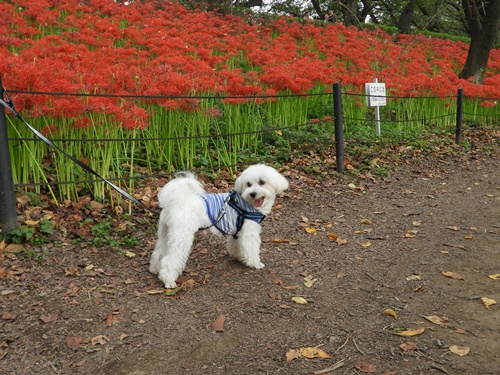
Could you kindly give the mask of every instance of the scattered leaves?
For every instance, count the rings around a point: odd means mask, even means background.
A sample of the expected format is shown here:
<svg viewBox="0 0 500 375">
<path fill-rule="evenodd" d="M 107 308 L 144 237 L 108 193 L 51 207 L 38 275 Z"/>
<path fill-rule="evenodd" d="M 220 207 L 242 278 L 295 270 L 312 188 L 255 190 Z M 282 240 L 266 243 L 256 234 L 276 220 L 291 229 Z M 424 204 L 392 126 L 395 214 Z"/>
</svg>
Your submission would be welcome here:
<svg viewBox="0 0 500 375">
<path fill-rule="evenodd" d="M 355 363 L 355 368 L 364 373 L 375 373 L 376 371 L 376 366 L 373 364 L 367 362 L 363 362 L 359 361 Z"/>
<path fill-rule="evenodd" d="M 300 357 L 304 357 L 310 359 L 316 358 L 320 358 L 327 359 L 332 357 L 327 353 L 321 349 L 314 347 L 305 347 L 307 348 L 294 349 L 290 349 L 286 354 L 286 359 L 287 361 L 291 361 Z"/>
<path fill-rule="evenodd" d="M 58 314 L 53 314 L 49 315 L 42 315 L 40 316 L 40 320 L 42 320 L 42 322 L 46 324 L 56 322 L 58 318 Z"/>
<path fill-rule="evenodd" d="M 302 297 L 301 297 L 295 296 L 297 297 L 292 297 L 292 301 L 298 304 L 304 305 L 308 304 L 307 300 L 306 300 Z"/>
<path fill-rule="evenodd" d="M 314 284 L 314 283 L 318 281 L 319 280 L 315 278 L 311 275 L 308 276 L 303 278 L 304 280 L 304 285 L 309 288 L 312 288 Z"/>
<path fill-rule="evenodd" d="M 495 300 L 489 298 L 483 297 L 482 296 L 481 301 L 485 306 L 488 309 L 493 305 L 497 303 Z"/>
<path fill-rule="evenodd" d="M 406 342 L 402 344 L 401 343 L 400 347 L 402 350 L 406 352 L 406 351 L 415 350 L 417 349 L 417 344 L 413 342 Z"/>
<path fill-rule="evenodd" d="M 396 320 L 397 318 L 397 314 L 394 310 L 390 309 L 385 309 L 383 312 L 386 314 L 391 316 L 395 318 Z"/>
<path fill-rule="evenodd" d="M 428 316 L 424 316 L 425 319 L 433 323 L 441 326 L 446 327 L 450 326 L 449 321 L 448 323 L 448 318 L 444 317 L 440 317 L 435 315 L 430 315 Z"/>
<path fill-rule="evenodd" d="M 79 336 L 68 336 L 66 339 L 66 343 L 69 348 L 73 350 L 76 350 L 80 348 L 82 343 L 85 341 L 83 337 Z"/>
<path fill-rule="evenodd" d="M 224 315 L 219 315 L 212 324 L 212 327 L 215 332 L 223 332 L 224 330 L 224 324 L 226 319 Z"/>
<path fill-rule="evenodd" d="M 317 235 L 317 230 L 315 228 L 311 227 L 305 227 L 304 229 L 307 233 L 315 235 Z"/>
<path fill-rule="evenodd" d="M 407 337 L 415 336 L 421 334 L 425 331 L 425 328 L 423 327 L 415 329 L 408 329 L 401 331 L 394 332 L 395 336 L 396 335 Z"/>
<path fill-rule="evenodd" d="M 465 280 L 465 279 L 461 274 L 449 271 L 443 271 L 442 274 L 443 275 L 447 277 L 449 277 L 453 279 L 460 280 Z"/>
<path fill-rule="evenodd" d="M 467 355 L 470 351 L 470 348 L 465 346 L 461 346 L 453 345 L 454 346 L 450 346 L 449 349 L 452 353 L 456 354 L 462 357 L 463 356 Z"/>
</svg>

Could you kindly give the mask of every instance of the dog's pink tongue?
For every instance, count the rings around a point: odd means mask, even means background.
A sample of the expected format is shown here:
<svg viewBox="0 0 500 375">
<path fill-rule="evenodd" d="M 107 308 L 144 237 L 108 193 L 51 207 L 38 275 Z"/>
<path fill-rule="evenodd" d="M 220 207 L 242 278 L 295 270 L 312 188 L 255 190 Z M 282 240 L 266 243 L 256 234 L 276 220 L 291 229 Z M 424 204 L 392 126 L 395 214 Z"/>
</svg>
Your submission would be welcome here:
<svg viewBox="0 0 500 375">
<path fill-rule="evenodd" d="M 262 197 L 255 200 L 255 207 L 261 207 L 264 201 L 264 197 Z"/>
</svg>

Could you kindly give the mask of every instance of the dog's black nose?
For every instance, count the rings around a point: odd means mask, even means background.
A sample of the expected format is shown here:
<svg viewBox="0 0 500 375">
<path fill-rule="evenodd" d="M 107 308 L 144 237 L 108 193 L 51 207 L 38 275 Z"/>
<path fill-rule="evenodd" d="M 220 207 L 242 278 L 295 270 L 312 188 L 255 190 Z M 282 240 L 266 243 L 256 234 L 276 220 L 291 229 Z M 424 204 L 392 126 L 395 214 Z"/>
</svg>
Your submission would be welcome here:
<svg viewBox="0 0 500 375">
<path fill-rule="evenodd" d="M 255 199 L 253 198 L 255 198 L 257 194 L 254 192 L 253 192 L 249 194 L 251 198 Z"/>
</svg>

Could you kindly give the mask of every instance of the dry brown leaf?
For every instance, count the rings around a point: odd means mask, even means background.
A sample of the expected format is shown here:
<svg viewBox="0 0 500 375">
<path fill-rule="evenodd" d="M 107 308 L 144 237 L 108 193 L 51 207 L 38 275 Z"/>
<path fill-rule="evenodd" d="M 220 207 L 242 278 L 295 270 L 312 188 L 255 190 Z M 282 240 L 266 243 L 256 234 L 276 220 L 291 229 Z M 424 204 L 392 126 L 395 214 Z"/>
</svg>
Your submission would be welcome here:
<svg viewBox="0 0 500 375">
<path fill-rule="evenodd" d="M 317 235 L 317 230 L 315 228 L 311 227 L 305 227 L 304 229 L 307 233 L 315 235 Z"/>
<path fill-rule="evenodd" d="M 150 290 L 146 291 L 146 293 L 152 295 L 159 294 L 163 294 L 164 292 L 164 290 Z"/>
<path fill-rule="evenodd" d="M 224 330 L 224 324 L 226 319 L 224 315 L 219 315 L 216 319 L 212 324 L 212 327 L 215 332 L 223 332 Z"/>
<path fill-rule="evenodd" d="M 314 347 L 309 347 L 305 348 L 300 348 L 299 352 L 301 356 L 311 359 L 314 358 L 322 358 L 326 359 L 331 358 L 331 356 L 321 349 Z"/>
<path fill-rule="evenodd" d="M 456 226 L 449 226 L 446 228 L 454 231 L 459 231 L 460 229 Z"/>
<path fill-rule="evenodd" d="M 328 238 L 329 238 L 334 241 L 336 241 L 338 239 L 338 235 L 334 233 L 329 233 L 327 234 Z"/>
<path fill-rule="evenodd" d="M 366 243 L 362 243 L 361 246 L 364 247 L 370 247 L 372 245 L 371 242 L 364 242 Z"/>
<path fill-rule="evenodd" d="M 58 317 L 58 314 L 52 314 L 50 315 L 42 315 L 40 316 L 40 320 L 46 324 L 51 323 L 57 321 Z"/>
<path fill-rule="evenodd" d="M 448 323 L 448 318 L 444 317 L 440 317 L 435 315 L 432 315 L 428 316 L 424 316 L 425 319 L 435 324 L 445 327 L 450 326 L 449 321 Z"/>
<path fill-rule="evenodd" d="M 400 347 L 403 351 L 416 350 L 417 348 L 417 344 L 413 342 L 406 342 L 402 344 L 401 343 Z"/>
<path fill-rule="evenodd" d="M 3 320 L 15 320 L 17 316 L 17 313 L 11 312 L 3 312 L 1 317 L 2 317 Z"/>
<path fill-rule="evenodd" d="M 373 223 L 368 219 L 365 218 L 361 220 L 361 224 L 370 225 Z"/>
<path fill-rule="evenodd" d="M 314 284 L 314 283 L 318 281 L 319 280 L 315 278 L 311 275 L 304 277 L 304 285 L 309 288 L 312 288 Z"/>
<path fill-rule="evenodd" d="M 292 301 L 298 304 L 304 305 L 308 304 L 307 300 L 306 300 L 302 297 L 301 297 L 295 296 L 297 297 L 292 297 Z"/>
<path fill-rule="evenodd" d="M 489 298 L 483 297 L 482 296 L 481 301 L 485 306 L 488 309 L 493 305 L 497 303 L 495 300 Z"/>
<path fill-rule="evenodd" d="M 96 336 L 91 339 L 91 343 L 94 345 L 105 345 L 109 340 L 106 336 L 102 335 L 97 335 L 99 336 Z"/>
<path fill-rule="evenodd" d="M 465 280 L 465 279 L 461 274 L 449 271 L 443 271 L 442 274 L 443 275 L 447 277 L 449 277 L 453 279 L 460 280 Z"/>
<path fill-rule="evenodd" d="M 348 243 L 348 241 L 344 239 L 339 238 L 338 237 L 336 241 L 339 245 L 343 245 Z"/>
<path fill-rule="evenodd" d="M 386 314 L 391 316 L 395 318 L 396 319 L 397 319 L 397 315 L 395 311 L 391 309 L 385 309 L 383 312 Z"/>
<path fill-rule="evenodd" d="M 112 325 L 117 323 L 118 321 L 118 316 L 112 313 L 107 314 L 106 325 L 108 327 Z"/>
<path fill-rule="evenodd" d="M 294 349 L 290 349 L 286 354 L 286 359 L 287 361 L 291 361 L 295 359 L 301 357 L 300 350 Z"/>
<path fill-rule="evenodd" d="M 355 363 L 355 368 L 364 373 L 375 373 L 376 371 L 376 366 L 373 364 L 366 362 L 362 362 L 360 361 Z"/>
<path fill-rule="evenodd" d="M 456 354 L 462 357 L 463 356 L 467 355 L 470 351 L 470 349 L 469 347 L 453 345 L 454 346 L 450 346 L 449 349 L 452 353 Z"/>
<path fill-rule="evenodd" d="M 487 276 L 491 279 L 496 280 L 500 280 L 500 274 L 494 274 Z"/>
<path fill-rule="evenodd" d="M 75 350 L 79 349 L 81 345 L 84 341 L 83 337 L 79 336 L 68 336 L 66 340 L 66 343 L 69 348 L 73 350 Z"/>
<path fill-rule="evenodd" d="M 394 334 L 401 336 L 409 337 L 414 336 L 421 334 L 425 331 L 425 328 L 423 327 L 415 329 L 407 329 L 403 331 L 394 332 Z"/>
</svg>

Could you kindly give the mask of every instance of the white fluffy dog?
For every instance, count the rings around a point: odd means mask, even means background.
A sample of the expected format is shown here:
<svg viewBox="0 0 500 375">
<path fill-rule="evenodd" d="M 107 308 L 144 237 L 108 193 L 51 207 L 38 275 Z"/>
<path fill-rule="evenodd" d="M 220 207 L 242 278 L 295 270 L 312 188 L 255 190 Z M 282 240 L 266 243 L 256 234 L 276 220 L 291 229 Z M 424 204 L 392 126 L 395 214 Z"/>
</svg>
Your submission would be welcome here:
<svg viewBox="0 0 500 375">
<path fill-rule="evenodd" d="M 227 247 L 229 255 L 251 268 L 259 269 L 265 266 L 260 260 L 261 230 L 260 221 L 272 210 L 276 195 L 288 189 L 288 181 L 272 167 L 260 164 L 250 166 L 237 178 L 233 192 L 222 194 L 207 194 L 200 183 L 191 172 L 181 172 L 158 192 L 159 205 L 162 209 L 159 220 L 158 239 L 150 263 L 150 272 L 158 275 L 166 288 L 175 288 L 177 279 L 183 272 L 191 250 L 195 233 L 200 229 L 208 229 L 215 234 L 228 236 Z"/>
</svg>

